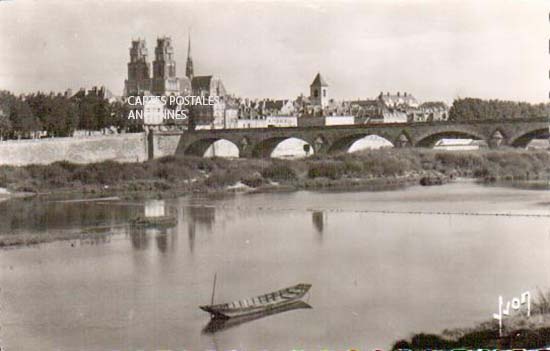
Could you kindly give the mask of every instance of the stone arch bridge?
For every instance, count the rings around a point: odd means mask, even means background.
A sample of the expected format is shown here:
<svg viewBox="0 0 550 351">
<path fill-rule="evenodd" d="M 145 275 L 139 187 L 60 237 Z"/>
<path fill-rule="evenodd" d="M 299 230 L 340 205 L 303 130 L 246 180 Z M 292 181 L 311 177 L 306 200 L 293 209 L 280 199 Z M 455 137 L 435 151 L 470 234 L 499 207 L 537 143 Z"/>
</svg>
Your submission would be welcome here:
<svg viewBox="0 0 550 351">
<path fill-rule="evenodd" d="M 460 122 L 449 121 L 433 122 L 385 124 L 367 124 L 309 127 L 265 128 L 201 130 L 180 132 L 181 136 L 177 145 L 176 154 L 203 156 L 208 147 L 218 140 L 226 140 L 232 143 L 238 148 L 240 157 L 255 157 L 264 158 L 269 157 L 278 144 L 290 138 L 300 139 L 310 144 L 316 154 L 338 153 L 347 151 L 354 142 L 366 136 L 376 135 L 392 142 L 395 147 L 433 147 L 436 142 L 442 138 L 468 138 L 486 141 L 492 148 L 504 145 L 515 147 L 524 147 L 534 138 L 547 138 L 549 134 L 549 118 L 527 118 L 525 119 L 487 120 Z"/>
</svg>

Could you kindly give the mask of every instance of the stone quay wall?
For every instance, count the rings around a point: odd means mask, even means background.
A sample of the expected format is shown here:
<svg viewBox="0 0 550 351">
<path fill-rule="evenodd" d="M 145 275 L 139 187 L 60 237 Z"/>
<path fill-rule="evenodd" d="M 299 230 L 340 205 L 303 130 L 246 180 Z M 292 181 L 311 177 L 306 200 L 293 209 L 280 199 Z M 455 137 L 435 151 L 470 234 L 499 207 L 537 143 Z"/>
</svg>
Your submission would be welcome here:
<svg viewBox="0 0 550 351">
<path fill-rule="evenodd" d="M 126 134 L 80 137 L 57 138 L 28 140 L 14 140 L 0 141 L 0 165 L 7 165 L 20 166 L 32 164 L 49 164 L 58 161 L 67 161 L 75 163 L 90 163 L 111 160 L 121 162 L 141 162 L 148 159 L 148 147 L 145 133 L 128 133 Z"/>
</svg>

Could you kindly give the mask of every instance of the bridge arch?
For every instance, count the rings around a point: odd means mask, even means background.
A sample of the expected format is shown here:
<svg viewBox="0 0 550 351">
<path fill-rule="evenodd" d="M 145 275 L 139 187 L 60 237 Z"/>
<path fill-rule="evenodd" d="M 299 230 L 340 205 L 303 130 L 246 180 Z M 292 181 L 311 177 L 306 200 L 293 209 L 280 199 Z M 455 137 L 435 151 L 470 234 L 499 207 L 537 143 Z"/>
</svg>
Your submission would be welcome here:
<svg viewBox="0 0 550 351">
<path fill-rule="evenodd" d="M 330 146 L 327 153 L 339 153 L 348 152 L 355 143 L 364 139 L 371 136 L 373 137 L 377 137 L 384 140 L 388 142 L 392 147 L 395 146 L 393 141 L 389 138 L 381 134 L 364 132 L 366 133 L 357 133 L 345 136 L 334 141 Z"/>
<path fill-rule="evenodd" d="M 432 148 L 436 143 L 438 141 L 445 138 L 454 139 L 466 139 L 485 140 L 486 138 L 485 136 L 478 133 L 472 131 L 454 130 L 449 130 L 445 131 L 440 131 L 430 134 L 426 135 L 422 137 L 417 140 L 415 146 L 420 147 Z"/>
<path fill-rule="evenodd" d="M 314 152 L 312 143 L 299 136 L 277 136 L 262 140 L 255 145 L 252 150 L 252 157 L 259 158 L 268 158 L 272 157 L 273 152 L 277 149 L 277 147 L 286 141 L 296 140 L 301 141 L 304 145 L 306 144 L 310 145 L 308 152 L 311 156 Z"/>
<path fill-rule="evenodd" d="M 550 135 L 548 127 L 543 128 L 538 128 L 525 132 L 522 134 L 509 141 L 509 145 L 515 147 L 520 147 L 524 148 L 534 139 L 540 139 L 544 138 L 547 139 Z"/>
<path fill-rule="evenodd" d="M 211 137 L 207 138 L 200 139 L 187 146 L 185 150 L 183 150 L 183 154 L 189 156 L 193 156 L 204 157 L 207 151 L 208 150 L 213 148 L 217 142 L 223 141 L 230 144 L 234 146 L 234 151 L 236 148 L 237 154 L 235 157 L 238 157 L 240 152 L 238 145 L 234 142 L 230 140 L 219 137 Z M 215 156 L 215 151 L 214 154 L 209 156 Z"/>
</svg>

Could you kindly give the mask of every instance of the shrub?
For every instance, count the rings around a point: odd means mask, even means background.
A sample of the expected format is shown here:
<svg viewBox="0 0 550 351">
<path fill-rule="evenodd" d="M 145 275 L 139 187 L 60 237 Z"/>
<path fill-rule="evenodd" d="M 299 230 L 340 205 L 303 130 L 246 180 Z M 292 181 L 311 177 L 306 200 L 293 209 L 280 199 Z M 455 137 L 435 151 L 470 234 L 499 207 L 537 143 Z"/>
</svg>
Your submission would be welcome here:
<svg viewBox="0 0 550 351">
<path fill-rule="evenodd" d="M 241 182 L 246 185 L 250 187 L 256 188 L 264 184 L 265 182 L 265 180 L 258 174 L 259 175 L 255 175 L 241 179 Z"/>
<path fill-rule="evenodd" d="M 237 172 L 231 171 L 215 171 L 210 174 L 210 176 L 204 180 L 204 184 L 210 187 L 222 187 L 226 186 L 233 185 L 239 181 L 241 177 Z"/>
<path fill-rule="evenodd" d="M 158 160 L 159 163 L 163 164 L 168 163 L 173 163 L 177 161 L 176 156 L 172 155 L 168 155 L 170 156 L 165 156 L 159 159 Z"/>
<path fill-rule="evenodd" d="M 437 335 L 431 334 L 425 334 L 421 333 L 414 336 L 411 340 L 411 348 L 416 349 L 445 349 L 453 347 L 452 342 L 444 339 Z"/>
<path fill-rule="evenodd" d="M 311 165 L 308 171 L 308 177 L 311 178 L 323 177 L 332 179 L 334 180 L 340 178 L 343 173 L 343 168 L 341 162 L 325 162 Z"/>
<path fill-rule="evenodd" d="M 114 184 L 119 182 L 124 179 L 125 175 L 124 170 L 124 165 L 113 161 L 106 161 L 87 165 L 80 168 L 74 173 L 71 180 L 77 180 L 85 184 Z"/>
<path fill-rule="evenodd" d="M 363 164 L 359 161 L 357 161 L 348 159 L 344 161 L 344 172 L 346 175 L 357 176 L 361 175 L 363 172 Z"/>
<path fill-rule="evenodd" d="M 26 181 L 29 177 L 29 173 L 27 169 L 23 167 L 7 166 L 0 166 L 0 187 L 7 187 L 11 184 L 17 183 L 22 181 Z"/>
<path fill-rule="evenodd" d="M 175 162 L 171 163 L 165 162 L 156 164 L 156 168 L 153 170 L 154 176 L 163 179 L 173 182 L 176 182 L 183 179 L 187 179 L 191 178 L 190 173 L 188 167 L 184 164 Z"/>
<path fill-rule="evenodd" d="M 59 161 L 57 162 L 52 163 L 52 166 L 58 166 L 62 168 L 71 173 L 83 166 L 77 164 L 66 161 Z"/>
<path fill-rule="evenodd" d="M 544 291 L 540 290 L 538 291 L 538 295 L 537 297 L 533 303 L 533 314 L 546 314 L 550 313 L 550 290 Z"/>
<path fill-rule="evenodd" d="M 70 180 L 70 172 L 65 169 L 58 163 L 54 163 L 50 165 L 31 165 L 27 167 L 27 171 L 28 170 L 32 179 L 41 181 L 49 185 L 56 186 L 63 186 L 68 184 Z"/>
<path fill-rule="evenodd" d="M 261 172 L 262 177 L 276 181 L 291 181 L 297 179 L 296 172 L 292 168 L 287 165 L 283 164 L 273 164 L 263 169 Z"/>
</svg>

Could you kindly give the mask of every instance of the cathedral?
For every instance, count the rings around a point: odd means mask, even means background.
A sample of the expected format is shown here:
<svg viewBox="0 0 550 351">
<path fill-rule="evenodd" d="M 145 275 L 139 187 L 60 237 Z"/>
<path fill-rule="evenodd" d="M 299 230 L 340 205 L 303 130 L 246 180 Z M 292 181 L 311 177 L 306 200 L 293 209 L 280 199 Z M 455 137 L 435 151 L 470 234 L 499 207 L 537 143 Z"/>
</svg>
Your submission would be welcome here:
<svg viewBox="0 0 550 351">
<path fill-rule="evenodd" d="M 225 104 L 224 99 L 227 94 L 221 79 L 211 75 L 203 76 L 194 76 L 194 66 L 191 54 L 191 39 L 189 35 L 188 42 L 186 68 L 184 77 L 177 77 L 174 51 L 170 37 L 161 37 L 157 39 L 157 43 L 154 53 L 153 68 L 151 77 L 151 66 L 148 60 L 148 50 L 144 39 L 133 40 L 130 49 L 130 61 L 128 65 L 128 76 L 125 82 L 124 96 L 144 96 L 148 95 L 159 96 L 178 95 L 185 96 L 189 95 L 206 97 L 217 96 L 221 98 L 219 103 L 214 105 L 190 106 L 190 113 L 189 128 L 214 127 L 222 125 L 225 114 Z"/>
<path fill-rule="evenodd" d="M 191 55 L 191 39 L 189 35 L 188 42 L 186 68 L 184 77 L 177 77 L 176 70 L 176 63 L 174 57 L 174 52 L 171 37 L 161 37 L 157 39 L 157 44 L 154 53 L 152 76 L 151 75 L 151 65 L 148 59 L 148 52 L 145 39 L 141 39 L 133 40 L 130 48 L 130 60 L 128 63 L 128 76 L 125 81 L 124 96 L 141 95 L 153 95 L 157 96 L 170 95 L 225 96 L 226 92 L 224 85 L 220 79 L 211 75 L 205 76 L 195 76 L 193 61 Z"/>
<path fill-rule="evenodd" d="M 170 37 L 162 37 L 157 39 L 157 44 L 154 54 L 152 77 L 151 76 L 151 65 L 148 59 L 148 50 L 144 39 L 133 40 L 130 49 L 130 61 L 128 64 L 128 76 L 125 82 L 124 96 L 141 95 L 186 95 L 190 93 L 190 82 L 187 77 L 179 78 L 176 75 L 176 63 L 174 59 L 174 51 L 172 46 Z"/>
</svg>

